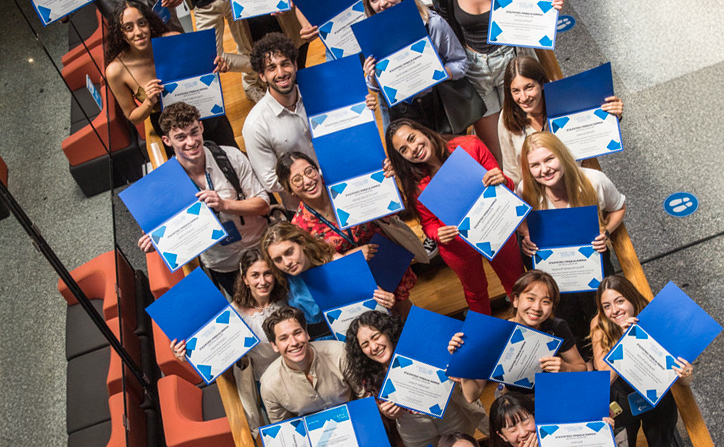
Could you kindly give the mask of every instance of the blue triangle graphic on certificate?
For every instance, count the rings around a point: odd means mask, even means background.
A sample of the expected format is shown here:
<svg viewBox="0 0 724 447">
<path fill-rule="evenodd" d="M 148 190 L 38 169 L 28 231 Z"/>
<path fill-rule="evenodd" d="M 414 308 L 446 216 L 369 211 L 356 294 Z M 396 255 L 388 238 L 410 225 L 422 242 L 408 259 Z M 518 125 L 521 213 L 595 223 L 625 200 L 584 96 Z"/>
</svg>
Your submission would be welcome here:
<svg viewBox="0 0 724 447">
<path fill-rule="evenodd" d="M 189 214 L 196 215 L 200 215 L 201 205 L 202 207 L 201 202 L 198 202 L 196 203 L 187 209 L 187 213 Z"/>
<path fill-rule="evenodd" d="M 219 114 L 223 112 L 224 109 L 219 105 L 217 104 L 212 107 L 211 112 L 215 114 Z"/>
<path fill-rule="evenodd" d="M 526 214 L 530 208 L 528 205 L 524 204 L 523 204 L 516 207 L 516 216 L 518 217 L 522 216 Z"/>
<path fill-rule="evenodd" d="M 593 113 L 602 120 L 606 120 L 608 118 L 609 114 L 609 113 L 601 109 L 598 109 Z"/>
<path fill-rule="evenodd" d="M 289 8 L 289 4 L 287 2 L 281 1 L 276 5 L 276 6 L 278 10 L 288 9 Z"/>
<path fill-rule="evenodd" d="M 41 16 L 44 23 L 45 24 L 49 23 L 50 21 L 51 9 L 48 8 L 44 6 L 37 6 L 37 9 Z"/>
<path fill-rule="evenodd" d="M 162 237 L 163 237 L 167 228 L 165 225 L 159 228 L 151 234 L 151 236 L 153 240 L 157 245 L 159 241 Z"/>
<path fill-rule="evenodd" d="M 443 411 L 443 409 L 437 404 L 436 404 L 431 407 L 430 408 L 430 413 L 434 415 L 438 415 L 438 416 L 442 415 Z"/>
<path fill-rule="evenodd" d="M 331 32 L 334 25 L 334 22 L 330 21 L 323 25 L 323 26 L 319 27 L 319 31 L 320 35 L 323 39 L 326 39 L 327 35 Z"/>
<path fill-rule="evenodd" d="M 206 85 L 209 86 L 216 80 L 216 75 L 214 74 L 209 74 L 199 77 L 200 81 Z"/>
<path fill-rule="evenodd" d="M 410 47 L 411 50 L 419 53 L 423 53 L 427 42 L 425 39 L 422 40 L 414 44 Z"/>
<path fill-rule="evenodd" d="M 253 337 L 245 337 L 244 342 L 244 347 L 250 347 L 254 345 L 256 343 L 257 339 Z"/>
<path fill-rule="evenodd" d="M 611 140 L 607 146 L 607 149 L 612 150 L 616 150 L 621 148 L 621 143 L 614 140 Z"/>
<path fill-rule="evenodd" d="M 194 351 L 198 340 L 195 336 L 194 338 L 192 338 L 186 342 L 186 354 L 187 356 L 191 356 L 191 352 Z"/>
<path fill-rule="evenodd" d="M 510 343 L 515 344 L 525 340 L 525 337 L 521 329 L 517 328 L 514 332 L 511 338 Z"/>
<path fill-rule="evenodd" d="M 401 208 L 401 204 L 397 202 L 393 201 L 391 201 L 388 206 L 387 209 L 390 211 L 395 211 Z"/>
<path fill-rule="evenodd" d="M 178 265 L 176 262 L 177 258 L 177 255 L 173 253 L 164 252 L 163 255 L 171 269 L 175 269 Z"/>
<path fill-rule="evenodd" d="M 459 230 L 459 234 L 464 238 L 468 238 L 468 230 Z"/>
<path fill-rule="evenodd" d="M 242 5 L 234 1 L 232 1 L 232 5 L 234 17 L 236 19 L 240 18 L 242 16 L 242 12 L 244 8 Z"/>
<path fill-rule="evenodd" d="M 553 351 L 557 348 L 560 343 L 560 341 L 558 340 L 552 340 L 546 344 L 547 348 L 551 351 Z"/>
<path fill-rule="evenodd" d="M 504 8 L 510 4 L 511 4 L 513 0 L 495 0 L 494 6 L 494 10 L 501 9 L 499 8 Z"/>
<path fill-rule="evenodd" d="M 553 254 L 553 250 L 539 250 L 535 253 L 535 257 L 536 263 L 539 263 L 547 259 Z"/>
<path fill-rule="evenodd" d="M 440 383 L 444 383 L 448 381 L 449 379 L 447 375 L 446 374 L 445 370 L 438 370 L 437 373 L 438 378 L 440 381 Z"/>
<path fill-rule="evenodd" d="M 496 252 L 492 249 L 490 242 L 482 242 L 482 243 L 475 244 L 477 248 L 489 257 L 493 258 L 493 254 Z"/>
<path fill-rule="evenodd" d="M 360 12 L 364 12 L 364 5 L 362 1 L 358 1 L 353 7 L 353 11 Z"/>
<path fill-rule="evenodd" d="M 324 114 L 320 114 L 322 115 L 315 116 L 311 121 L 313 129 L 317 129 L 315 128 L 320 125 L 327 119 L 328 115 Z"/>
<path fill-rule="evenodd" d="M 623 346 L 619 344 L 609 355 L 608 360 L 612 362 L 623 359 Z"/>
<path fill-rule="evenodd" d="M 218 316 L 216 320 L 216 323 L 228 325 L 230 320 L 230 315 L 231 311 L 227 310 L 227 311 Z"/>
<path fill-rule="evenodd" d="M 351 106 L 351 110 L 358 114 L 360 114 L 367 108 L 366 104 L 359 104 L 352 107 Z"/>
<path fill-rule="evenodd" d="M 333 47 L 329 49 L 335 59 L 340 59 L 344 57 L 344 49 L 340 48 Z"/>
<path fill-rule="evenodd" d="M 496 189 L 494 186 L 489 186 L 484 190 L 483 195 L 484 198 L 495 198 L 497 194 Z"/>
<path fill-rule="evenodd" d="M 492 374 L 492 378 L 500 381 L 504 380 L 504 375 L 505 373 L 504 368 L 502 364 L 498 364 L 495 368 Z"/>
<path fill-rule="evenodd" d="M 498 22 L 492 21 L 489 33 L 491 42 L 495 42 L 502 32 L 502 30 L 498 24 L 496 23 Z M 500 2 L 496 1 L 496 5 Z"/>
<path fill-rule="evenodd" d="M 591 422 L 585 425 L 587 426 L 587 427 L 596 432 L 599 432 L 606 424 L 606 422 L 598 421 L 594 422 Z"/>
<path fill-rule="evenodd" d="M 529 389 L 533 387 L 534 385 L 528 378 L 524 378 L 514 382 L 514 386 L 515 385 L 527 388 Z"/>
<path fill-rule="evenodd" d="M 333 199 L 337 197 L 338 195 L 343 193 L 347 186 L 347 184 L 343 182 L 333 186 L 330 188 L 332 193 L 332 197 Z"/>
<path fill-rule="evenodd" d="M 657 390 L 651 389 L 646 391 L 646 395 L 650 401 L 655 402 L 658 400 Z"/>
<path fill-rule="evenodd" d="M 558 118 L 551 121 L 551 128 L 553 133 L 555 133 L 560 129 L 561 129 L 570 121 L 570 117 L 561 117 L 563 118 Z"/>
<path fill-rule="evenodd" d="M 585 247 L 580 247 L 578 251 L 587 258 L 588 258 L 597 251 L 591 246 L 583 246 Z"/>
<path fill-rule="evenodd" d="M 377 302 L 374 300 L 368 300 L 363 303 L 363 306 L 369 309 L 374 310 L 377 306 Z"/>
<path fill-rule="evenodd" d="M 178 86 L 178 84 L 173 82 L 165 85 L 164 86 L 163 96 L 167 96 L 166 95 L 174 92 Z"/>
<path fill-rule="evenodd" d="M 542 46 L 546 47 L 550 47 L 553 43 L 549 36 L 545 36 L 539 40 L 539 42 Z"/>
<path fill-rule="evenodd" d="M 224 231 L 218 229 L 214 229 L 212 232 L 211 238 L 214 240 L 217 240 L 225 236 L 225 235 Z"/>
<path fill-rule="evenodd" d="M 648 336 L 641 328 L 637 326 L 633 326 L 630 331 L 629 336 L 635 336 L 636 339 L 648 339 Z"/>
<path fill-rule="evenodd" d="M 378 183 L 382 183 L 383 182 L 385 178 L 383 170 L 378 172 L 374 173 L 369 177 L 372 179 L 378 182 Z"/>
<path fill-rule="evenodd" d="M 542 439 L 549 435 L 551 435 L 555 433 L 559 428 L 559 426 L 553 425 L 550 426 L 540 427 L 541 439 Z"/>
<path fill-rule="evenodd" d="M 537 4 L 543 13 L 546 13 L 552 9 L 552 2 L 550 1 L 539 1 Z"/>
<path fill-rule="evenodd" d="M 387 86 L 384 86 L 384 90 L 386 94 L 387 97 L 389 98 L 390 102 L 396 102 L 396 99 L 397 89 L 392 88 Z"/>
<path fill-rule="evenodd" d="M 445 79 L 446 77 L 447 76 L 445 71 L 437 70 L 435 70 L 432 77 L 434 81 Z"/>
<path fill-rule="evenodd" d="M 329 318 L 330 323 L 334 323 L 341 315 L 342 311 L 338 309 L 326 313 L 328 320 Z"/>
<path fill-rule="evenodd" d="M 338 209 L 337 212 L 340 223 L 343 227 L 347 225 L 347 221 L 350 215 L 350 214 L 346 212 L 341 209 Z"/>
<path fill-rule="evenodd" d="M 291 422 L 291 426 L 295 427 L 295 431 L 302 436 L 306 436 L 306 429 L 302 419 Z"/>
<path fill-rule="evenodd" d="M 342 334 L 337 332 L 335 335 L 335 337 L 338 341 L 345 342 L 346 340 L 346 336 Z"/>
<path fill-rule="evenodd" d="M 211 366 L 209 365 L 197 365 L 197 368 L 200 374 L 204 377 L 207 382 L 211 381 L 211 380 L 213 376 L 211 373 Z"/>
<path fill-rule="evenodd" d="M 404 368 L 413 364 L 412 360 L 399 356 L 397 356 L 393 362 L 392 369 L 393 367 L 393 369 L 397 367 Z"/>
<path fill-rule="evenodd" d="M 388 397 L 391 393 L 393 393 L 397 390 L 389 379 L 385 384 L 380 395 L 380 397 L 384 399 Z"/>
<path fill-rule="evenodd" d="M 600 286 L 600 282 L 598 279 L 594 278 L 588 283 L 589 288 L 594 289 L 598 288 L 599 284 Z"/>
<path fill-rule="evenodd" d="M 376 64 L 376 75 L 379 76 L 382 72 L 386 70 L 386 69 L 389 64 L 389 59 L 384 59 Z"/>
<path fill-rule="evenodd" d="M 676 363 L 676 361 L 672 356 L 668 355 L 666 357 L 666 369 L 668 370 L 670 370 L 674 367 L 672 366 L 677 366 Z"/>
<path fill-rule="evenodd" d="M 262 434 L 273 439 L 277 436 L 281 429 L 281 425 L 276 425 L 278 426 L 273 426 L 266 429 L 262 431 Z"/>
<path fill-rule="evenodd" d="M 470 229 L 470 219 L 471 218 L 467 217 L 458 225 L 458 229 L 461 230 L 466 231 Z"/>
</svg>

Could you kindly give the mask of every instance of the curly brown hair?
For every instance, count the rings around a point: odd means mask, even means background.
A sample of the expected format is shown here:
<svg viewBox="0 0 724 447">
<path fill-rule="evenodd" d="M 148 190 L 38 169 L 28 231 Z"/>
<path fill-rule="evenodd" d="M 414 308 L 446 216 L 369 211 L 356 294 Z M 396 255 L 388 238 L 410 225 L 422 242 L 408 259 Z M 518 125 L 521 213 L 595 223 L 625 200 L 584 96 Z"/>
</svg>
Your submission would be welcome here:
<svg viewBox="0 0 724 447">
<path fill-rule="evenodd" d="M 276 339 L 275 328 L 277 324 L 287 320 L 296 320 L 305 331 L 307 330 L 307 323 L 303 312 L 295 307 L 286 306 L 276 310 L 264 320 L 262 327 L 267 338 L 271 343 L 275 343 Z"/>
<path fill-rule="evenodd" d="M 183 102 L 177 102 L 165 108 L 159 118 L 159 125 L 164 135 L 167 136 L 170 131 L 176 129 L 183 129 L 192 124 L 200 119 L 200 111 L 195 107 Z"/>
<path fill-rule="evenodd" d="M 277 55 L 281 55 L 288 58 L 291 62 L 296 63 L 299 52 L 293 41 L 286 35 L 279 33 L 269 33 L 255 43 L 251 52 L 250 59 L 253 70 L 258 73 L 263 74 L 266 66 L 271 57 Z"/>
<path fill-rule="evenodd" d="M 401 335 L 403 324 L 400 318 L 389 314 L 377 311 L 368 311 L 356 318 L 347 329 L 345 346 L 348 368 L 348 372 L 356 383 L 363 387 L 368 391 L 377 393 L 381 389 L 387 370 L 383 364 L 369 358 L 362 350 L 357 339 L 357 333 L 362 325 L 376 330 L 387 336 L 394 348 Z"/>
<path fill-rule="evenodd" d="M 122 21 L 123 15 L 126 9 L 131 8 L 136 8 L 148 22 L 152 38 L 160 37 L 165 33 L 169 31 L 169 29 L 158 16 L 146 4 L 136 0 L 126 0 L 119 5 L 112 13 L 108 29 L 108 36 L 104 53 L 104 61 L 106 66 L 122 53 L 130 47 L 122 30 Z"/>
<path fill-rule="evenodd" d="M 247 309 L 254 307 L 256 303 L 250 289 L 243 280 L 249 268 L 255 263 L 259 261 L 267 262 L 258 248 L 248 250 L 243 253 L 240 259 L 240 273 L 237 277 L 234 288 L 234 294 L 233 298 L 234 302 L 242 308 Z M 284 284 L 277 281 L 275 276 L 275 281 L 270 294 L 269 303 L 284 302 L 287 297 L 287 290 Z"/>
</svg>

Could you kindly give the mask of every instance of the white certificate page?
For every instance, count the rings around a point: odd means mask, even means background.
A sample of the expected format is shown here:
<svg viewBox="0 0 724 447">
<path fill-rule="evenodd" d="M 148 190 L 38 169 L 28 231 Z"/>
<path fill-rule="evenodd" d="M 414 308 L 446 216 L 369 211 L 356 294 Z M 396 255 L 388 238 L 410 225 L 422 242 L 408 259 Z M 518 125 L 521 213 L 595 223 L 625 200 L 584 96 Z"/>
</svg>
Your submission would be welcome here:
<svg viewBox="0 0 724 447">
<path fill-rule="evenodd" d="M 541 447 L 616 447 L 613 433 L 610 427 L 606 422 L 600 421 L 588 422 L 565 424 L 556 424 L 542 425 L 538 426 L 538 433 Z"/>
<path fill-rule="evenodd" d="M 345 335 L 351 322 L 365 312 L 373 310 L 388 313 L 388 310 L 382 306 L 374 299 L 370 299 L 362 302 L 350 304 L 345 306 L 325 311 L 324 315 L 336 339 L 343 342 L 347 339 Z"/>
<path fill-rule="evenodd" d="M 228 235 L 215 215 L 204 202 L 197 201 L 171 218 L 155 229 L 150 232 L 151 241 L 169 269 L 173 272 Z"/>
<path fill-rule="evenodd" d="M 533 257 L 533 267 L 550 274 L 557 282 L 560 292 L 570 292 L 595 291 L 603 278 L 603 267 L 601 254 L 594 249 L 592 245 L 574 246 L 542 249 L 537 251 Z"/>
<path fill-rule="evenodd" d="M 304 418 L 308 433 L 309 438 L 311 442 L 311 447 L 358 447 L 358 445 L 352 422 L 346 404 L 338 407 L 333 408 L 310 415 Z"/>
<path fill-rule="evenodd" d="M 633 324 L 624 334 L 617 345 L 616 344 L 604 360 L 644 398 L 654 407 L 678 377 L 671 367 L 676 365 L 674 357 L 669 353 L 641 327 Z"/>
<path fill-rule="evenodd" d="M 90 3 L 93 0 L 33 0 L 34 6 L 42 22 L 45 26 L 53 22 Z"/>
<path fill-rule="evenodd" d="M 555 44 L 558 15 L 558 11 L 552 7 L 552 1 L 522 0 L 495 0 L 490 15 L 490 22 L 488 38 L 488 42 L 494 44 L 529 47 L 554 50 Z"/>
<path fill-rule="evenodd" d="M 231 366 L 257 344 L 259 340 L 232 307 L 228 305 L 204 326 L 186 341 L 187 358 L 201 375 L 208 384 Z"/>
<path fill-rule="evenodd" d="M 336 59 L 359 53 L 361 50 L 352 30 L 351 25 L 365 19 L 366 17 L 362 0 L 356 3 L 346 9 L 330 20 L 319 27 L 320 38 L 333 56 Z"/>
<path fill-rule="evenodd" d="M 389 105 L 393 106 L 400 102 L 417 94 L 448 78 L 447 72 L 428 36 L 410 45 L 377 62 L 376 69 L 376 76 L 381 89 Z"/>
<path fill-rule="evenodd" d="M 190 78 L 183 80 L 167 83 L 163 85 L 164 89 L 161 100 L 164 108 L 178 102 L 184 102 L 194 106 L 199 110 L 201 119 L 222 115 L 225 113 L 223 97 L 221 85 L 219 78 L 218 73 L 213 73 Z"/>
<path fill-rule="evenodd" d="M 490 378 L 492 380 L 529 389 L 534 386 L 535 374 L 541 372 L 540 359 L 544 357 L 550 357 L 555 355 L 562 342 L 560 338 L 531 329 L 519 324 L 512 333 Z"/>
<path fill-rule="evenodd" d="M 233 16 L 235 21 L 263 15 L 268 15 L 275 12 L 289 11 L 291 8 L 289 0 L 231 0 Z"/>
<path fill-rule="evenodd" d="M 260 429 L 263 445 L 266 447 L 311 447 L 307 434 L 306 427 L 302 418 L 297 418 L 288 420 L 272 425 Z"/>
<path fill-rule="evenodd" d="M 340 228 L 344 229 L 401 211 L 403 207 L 394 178 L 385 178 L 384 172 L 380 170 L 329 186 L 329 191 Z"/>
<path fill-rule="evenodd" d="M 373 111 L 369 109 L 364 101 L 359 103 L 337 109 L 309 117 L 311 134 L 313 138 L 318 138 L 325 135 L 369 122 L 373 122 L 375 118 Z"/>
<path fill-rule="evenodd" d="M 409 409 L 430 415 L 437 418 L 442 418 L 450 396 L 455 384 L 446 376 L 445 371 L 418 361 L 400 355 L 395 353 L 380 395 L 381 399 L 393 402 L 398 405 Z"/>
<path fill-rule="evenodd" d="M 614 115 L 608 113 L 599 108 L 549 119 L 549 128 L 570 150 L 576 160 L 580 160 L 621 151 L 623 150 L 618 118 Z"/>
<path fill-rule="evenodd" d="M 462 238 L 479 251 L 487 258 L 492 260 L 499 250 L 503 246 L 531 209 L 527 204 L 505 187 L 501 185 L 487 187 L 483 193 L 477 200 L 458 227 Z"/>
</svg>

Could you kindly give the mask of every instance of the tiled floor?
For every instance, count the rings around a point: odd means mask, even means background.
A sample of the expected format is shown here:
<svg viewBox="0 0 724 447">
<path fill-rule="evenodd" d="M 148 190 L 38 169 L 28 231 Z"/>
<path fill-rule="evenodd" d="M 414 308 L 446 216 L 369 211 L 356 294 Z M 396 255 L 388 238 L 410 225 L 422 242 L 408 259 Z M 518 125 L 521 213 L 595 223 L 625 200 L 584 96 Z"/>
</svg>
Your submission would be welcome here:
<svg viewBox="0 0 724 447">
<path fill-rule="evenodd" d="M 625 151 L 600 160 L 606 172 L 628 199 L 627 226 L 655 293 L 672 279 L 721 323 L 724 319 L 724 306 L 720 298 L 724 280 L 721 253 L 724 248 L 722 213 L 724 182 L 721 171 L 724 136 L 724 109 L 718 106 L 724 73 L 724 40 L 717 26 L 724 22 L 724 1 L 601 2 L 569 0 L 563 10 L 579 21 L 572 30 L 559 34 L 557 55 L 567 76 L 611 60 L 617 92 L 627 104 L 622 128 Z M 0 153 L 10 167 L 10 190 L 70 270 L 113 247 L 110 197 L 106 193 L 86 200 L 70 177 L 60 145 L 69 128 L 69 95 L 14 4 L 9 1 L 0 39 L 2 82 L 0 89 L 1 134 Z M 33 246 L 13 217 L 0 222 L 0 446 L 65 446 L 65 363 L 64 356 L 65 306 L 56 288 L 57 277 Z M 724 407 L 720 399 L 724 364 L 724 342 L 720 337 L 698 360 L 693 388 L 716 445 L 724 445 Z M 28 3 L 19 1 L 57 62 L 67 46 L 67 25 L 53 24 L 43 30 Z M 673 218 L 664 213 L 662 203 L 666 196 L 677 191 L 692 191 L 700 200 L 700 209 L 688 218 Z M 131 253 L 134 230 L 122 228 L 122 247 Z"/>
</svg>

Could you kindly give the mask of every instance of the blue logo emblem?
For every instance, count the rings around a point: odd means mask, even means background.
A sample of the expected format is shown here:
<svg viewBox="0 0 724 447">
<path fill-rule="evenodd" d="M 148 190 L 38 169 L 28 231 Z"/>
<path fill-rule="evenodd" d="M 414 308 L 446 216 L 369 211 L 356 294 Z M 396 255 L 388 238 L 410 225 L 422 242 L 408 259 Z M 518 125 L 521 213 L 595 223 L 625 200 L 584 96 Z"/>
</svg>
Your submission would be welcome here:
<svg viewBox="0 0 724 447">
<path fill-rule="evenodd" d="M 685 192 L 678 192 L 671 195 L 664 200 L 663 206 L 665 211 L 670 215 L 676 217 L 684 217 L 692 214 L 698 209 L 698 199 L 693 194 Z"/>
<path fill-rule="evenodd" d="M 576 20 L 572 16 L 568 15 L 560 15 L 557 22 L 557 32 L 565 32 L 573 28 L 576 24 Z"/>
</svg>

